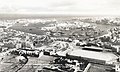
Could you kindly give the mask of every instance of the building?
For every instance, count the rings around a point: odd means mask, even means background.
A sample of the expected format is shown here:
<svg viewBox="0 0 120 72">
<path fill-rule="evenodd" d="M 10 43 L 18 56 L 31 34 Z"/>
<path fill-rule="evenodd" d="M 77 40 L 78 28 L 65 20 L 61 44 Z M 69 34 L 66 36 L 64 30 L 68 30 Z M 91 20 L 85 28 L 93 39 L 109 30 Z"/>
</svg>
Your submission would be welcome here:
<svg viewBox="0 0 120 72">
<path fill-rule="evenodd" d="M 118 57 L 114 54 L 112 52 L 108 52 L 96 51 L 92 51 L 79 49 L 75 49 L 77 50 L 74 50 L 68 53 L 68 57 L 69 56 L 76 58 L 81 58 L 88 61 L 89 62 L 93 63 L 106 64 L 114 64 L 114 62 L 117 62 Z"/>
<path fill-rule="evenodd" d="M 16 46 L 17 50 L 19 48 L 22 48 L 22 43 L 17 43 Z"/>
</svg>

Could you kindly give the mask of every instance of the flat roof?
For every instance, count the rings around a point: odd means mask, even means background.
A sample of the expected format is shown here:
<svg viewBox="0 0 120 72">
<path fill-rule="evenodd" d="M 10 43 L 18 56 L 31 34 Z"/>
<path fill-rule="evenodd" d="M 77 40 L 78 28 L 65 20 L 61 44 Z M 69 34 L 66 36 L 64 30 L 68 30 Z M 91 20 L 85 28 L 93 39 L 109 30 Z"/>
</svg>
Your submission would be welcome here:
<svg viewBox="0 0 120 72">
<path fill-rule="evenodd" d="M 68 53 L 70 54 L 68 55 L 77 56 L 88 58 L 100 60 L 109 61 L 113 60 L 118 58 L 116 55 L 110 52 L 100 52 L 90 51 L 79 49 L 75 49 L 77 50 L 74 50 Z"/>
</svg>

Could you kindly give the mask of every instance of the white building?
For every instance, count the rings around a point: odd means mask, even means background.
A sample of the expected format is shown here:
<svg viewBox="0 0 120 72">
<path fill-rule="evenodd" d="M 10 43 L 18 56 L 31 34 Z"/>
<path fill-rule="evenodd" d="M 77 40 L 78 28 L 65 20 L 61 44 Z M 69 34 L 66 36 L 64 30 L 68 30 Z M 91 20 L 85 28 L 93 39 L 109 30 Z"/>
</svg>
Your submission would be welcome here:
<svg viewBox="0 0 120 72">
<path fill-rule="evenodd" d="M 22 44 L 21 43 L 17 43 L 16 46 L 17 49 L 22 47 Z"/>
</svg>

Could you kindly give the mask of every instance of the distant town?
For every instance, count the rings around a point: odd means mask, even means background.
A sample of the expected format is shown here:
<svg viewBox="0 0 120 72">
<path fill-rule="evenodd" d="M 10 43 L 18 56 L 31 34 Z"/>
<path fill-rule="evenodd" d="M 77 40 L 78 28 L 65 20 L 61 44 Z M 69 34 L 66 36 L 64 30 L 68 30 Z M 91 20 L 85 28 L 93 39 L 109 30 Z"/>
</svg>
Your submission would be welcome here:
<svg viewBox="0 0 120 72">
<path fill-rule="evenodd" d="M 0 72 L 120 72 L 120 18 L 118 17 L 67 17 L 61 18 L 63 17 L 59 17 L 57 18 L 38 18 L 34 19 L 30 18 L 10 19 L 0 19 Z"/>
</svg>

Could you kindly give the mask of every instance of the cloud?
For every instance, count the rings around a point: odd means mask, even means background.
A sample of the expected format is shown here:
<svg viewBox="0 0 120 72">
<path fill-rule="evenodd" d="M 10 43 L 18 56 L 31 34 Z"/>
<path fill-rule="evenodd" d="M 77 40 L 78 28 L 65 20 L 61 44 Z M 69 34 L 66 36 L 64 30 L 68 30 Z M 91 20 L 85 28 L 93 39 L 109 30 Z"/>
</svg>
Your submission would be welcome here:
<svg viewBox="0 0 120 72">
<path fill-rule="evenodd" d="M 92 15 L 96 14 L 107 15 L 105 14 L 114 15 L 120 15 L 120 0 L 0 0 L 0 13 L 27 13 L 25 14 L 29 13 L 33 13 L 48 14 L 88 14 L 86 15 L 90 14 L 94 14 Z"/>
</svg>

